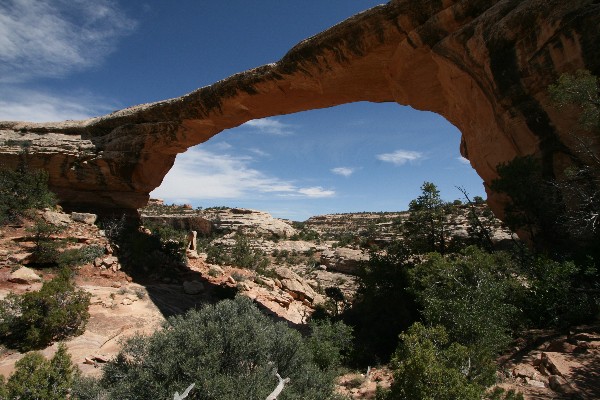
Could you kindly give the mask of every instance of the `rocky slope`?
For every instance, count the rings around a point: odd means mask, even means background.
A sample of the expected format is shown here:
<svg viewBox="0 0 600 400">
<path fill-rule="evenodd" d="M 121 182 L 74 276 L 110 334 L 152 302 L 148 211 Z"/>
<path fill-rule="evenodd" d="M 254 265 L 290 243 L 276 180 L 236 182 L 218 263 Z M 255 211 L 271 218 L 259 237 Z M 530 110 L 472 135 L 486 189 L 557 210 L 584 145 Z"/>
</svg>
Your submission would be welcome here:
<svg viewBox="0 0 600 400">
<path fill-rule="evenodd" d="M 565 167 L 577 162 L 577 141 L 572 138 L 576 116 L 572 113 L 561 113 L 551 105 L 547 88 L 562 73 L 584 68 L 600 76 L 599 38 L 600 5 L 594 0 L 431 0 L 394 0 L 366 11 L 296 45 L 278 62 L 240 73 L 179 98 L 129 108 L 89 120 L 39 124 L 16 122 L 0 122 L 0 163 L 12 167 L 18 164 L 22 145 L 27 145 L 29 166 L 49 170 L 51 186 L 66 206 L 77 208 L 139 208 L 147 202 L 149 192 L 158 186 L 173 164 L 176 155 L 224 130 L 254 119 L 358 101 L 393 102 L 439 113 L 460 129 L 462 135 L 461 152 L 488 185 L 497 175 L 496 166 L 519 155 L 532 154 L 541 159 L 547 176 L 561 175 Z M 489 199 L 495 211 L 500 212 L 503 199 L 490 193 Z"/>
<path fill-rule="evenodd" d="M 188 259 L 187 267 L 166 279 L 146 280 L 143 285 L 136 283 L 121 267 L 121 260 L 115 256 L 103 231 L 94 225 L 94 216 L 89 214 L 69 214 L 45 209 L 37 214 L 48 223 L 65 227 L 51 239 L 58 241 L 68 238 L 68 247 L 95 246 L 101 248 L 104 254 L 77 269 L 76 284 L 92 294 L 89 322 L 83 335 L 66 340 L 66 344 L 74 361 L 85 375 L 100 375 L 100 365 L 118 352 L 121 340 L 137 333 L 149 334 L 159 328 L 167 316 L 182 313 L 187 309 L 237 293 L 250 297 L 267 313 L 292 325 L 304 324 L 317 305 L 327 301 L 322 290 L 331 286 L 339 288 L 350 299 L 356 288 L 355 276 L 336 271 L 336 263 L 346 267 L 349 259 L 356 261 L 365 254 L 358 248 L 343 247 L 333 248 L 334 240 L 294 240 L 277 238 L 269 228 L 283 223 L 302 236 L 308 226 L 319 231 L 319 236 L 336 235 L 350 228 L 370 227 L 372 221 L 378 221 L 380 229 L 391 231 L 384 218 L 406 217 L 406 213 L 365 213 L 316 217 L 295 228 L 282 220 L 277 220 L 265 213 L 245 211 L 240 224 L 224 224 L 223 234 L 214 240 L 227 241 L 240 230 L 247 234 L 255 248 L 270 251 L 270 272 L 266 275 L 257 271 L 239 268 L 234 265 L 216 265 L 207 262 L 205 255 Z M 576 395 L 583 399 L 594 399 L 599 392 L 597 380 L 597 367 L 600 356 L 600 332 L 597 327 L 585 327 L 565 335 L 548 332 L 532 332 L 531 337 L 515 342 L 514 351 L 501 359 L 503 387 L 518 389 L 529 400 L 545 398 L 561 399 Z M 27 220 L 22 223 L 4 226 L 0 231 L 0 298 L 11 292 L 21 293 L 39 289 L 41 282 L 52 278 L 53 270 L 36 268 L 31 262 L 33 239 L 27 229 L 33 222 Z M 368 376 L 352 373 L 340 377 L 337 391 L 354 399 L 373 399 L 377 386 L 389 386 L 391 379 L 390 373 L 385 367 L 371 369 Z M 161 211 L 162 219 L 172 217 L 183 223 L 205 211 L 193 210 L 189 207 L 163 207 Z M 13 371 L 15 362 L 24 357 L 20 352 L 0 347 L 0 374 L 7 376 Z M 213 216 L 240 215 L 230 209 L 207 210 L 205 216 Z M 55 344 L 43 350 L 45 356 L 51 356 L 58 348 Z M 286 257 L 278 256 L 285 251 Z"/>
</svg>

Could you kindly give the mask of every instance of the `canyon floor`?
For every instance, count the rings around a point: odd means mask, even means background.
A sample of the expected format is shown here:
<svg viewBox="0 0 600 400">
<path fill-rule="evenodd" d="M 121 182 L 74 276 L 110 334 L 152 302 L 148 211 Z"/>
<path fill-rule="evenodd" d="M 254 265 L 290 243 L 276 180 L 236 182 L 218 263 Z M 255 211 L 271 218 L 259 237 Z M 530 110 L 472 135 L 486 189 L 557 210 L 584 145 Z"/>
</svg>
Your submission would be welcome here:
<svg viewBox="0 0 600 400">
<path fill-rule="evenodd" d="M 274 318 L 301 329 L 317 305 L 326 301 L 323 288 L 339 287 L 347 299 L 352 299 L 357 283 L 355 272 L 358 264 L 368 258 L 368 253 L 354 242 L 341 245 L 347 232 L 365 232 L 364 239 L 378 244 L 393 238 L 393 224 L 403 213 L 335 215 L 314 217 L 301 225 L 276 219 L 265 213 L 249 210 L 220 209 L 203 211 L 202 218 L 212 222 L 203 226 L 216 226 L 221 234 L 211 236 L 213 245 L 234 246 L 234 236 L 244 232 L 253 249 L 260 249 L 273 267 L 267 275 L 229 265 L 210 264 L 201 246 L 194 251 L 188 251 L 187 265 L 175 268 L 176 273 L 167 276 L 149 274 L 142 279 L 132 277 L 123 271 L 104 232 L 89 222 L 74 221 L 68 214 L 50 211 L 39 212 L 39 216 L 51 223 L 64 225 L 64 230 L 52 238 L 56 240 L 70 238 L 70 246 L 96 245 L 105 248 L 105 255 L 78 268 L 75 277 L 76 284 L 91 294 L 90 318 L 84 333 L 65 342 L 74 362 L 85 375 L 100 376 L 103 362 L 116 355 L 123 340 L 136 334 L 147 335 L 160 328 L 169 316 L 183 313 L 188 309 L 239 294 L 252 298 L 259 307 Z M 500 386 L 519 390 L 528 399 L 598 398 L 600 394 L 600 327 L 589 326 L 566 332 L 531 332 L 515 342 L 511 351 L 498 360 Z M 32 266 L 30 278 L 15 279 L 16 273 L 27 265 L 34 243 L 28 228 L 33 222 L 4 226 L 0 233 L 0 298 L 11 292 L 20 293 L 40 289 L 42 281 L 52 278 L 56 270 Z M 354 399 L 374 399 L 376 386 L 389 386 L 393 377 L 386 366 L 373 366 L 370 371 L 349 371 L 338 379 L 338 391 Z M 17 351 L 2 347 L 0 353 L 0 374 L 7 376 L 14 370 L 14 363 L 24 356 Z M 163 218 L 161 223 L 178 224 L 189 223 L 191 211 L 179 213 L 152 214 L 154 219 Z M 499 229 L 496 235 L 499 241 L 512 239 L 508 233 Z M 56 351 L 57 343 L 41 351 L 47 358 Z M 464 221 L 458 220 L 455 230 L 464 229 Z M 201 227 L 200 215 L 196 215 L 195 223 Z M 318 233 L 318 240 L 308 234 L 313 231 Z M 561 377 L 549 379 L 549 375 Z"/>
</svg>

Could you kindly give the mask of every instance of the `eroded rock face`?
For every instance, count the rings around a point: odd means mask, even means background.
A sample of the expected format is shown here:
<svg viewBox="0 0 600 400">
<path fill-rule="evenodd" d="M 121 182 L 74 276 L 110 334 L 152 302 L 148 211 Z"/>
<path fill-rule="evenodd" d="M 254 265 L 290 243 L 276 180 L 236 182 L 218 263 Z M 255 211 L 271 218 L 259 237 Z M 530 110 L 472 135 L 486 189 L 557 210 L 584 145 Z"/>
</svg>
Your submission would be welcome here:
<svg viewBox="0 0 600 400">
<path fill-rule="evenodd" d="M 361 13 L 295 46 L 278 62 L 241 73 L 178 98 L 134 107 L 89 120 L 39 124 L 14 122 L 0 123 L 0 163 L 15 167 L 18 163 L 22 142 L 29 145 L 28 165 L 49 171 L 51 186 L 66 207 L 87 209 L 110 208 L 136 209 L 146 205 L 150 191 L 157 187 L 172 166 L 176 155 L 224 130 L 254 119 L 359 101 L 393 102 L 439 113 L 462 131 L 461 151 L 485 182 L 490 183 L 496 176 L 496 166 L 519 155 L 533 154 L 540 158 L 547 175 L 560 174 L 565 166 L 576 161 L 572 151 L 575 145 L 568 135 L 577 117 L 558 112 L 550 103 L 547 88 L 562 73 L 584 68 L 600 76 L 600 6 L 596 0 L 397 0 Z M 491 203 L 498 212 L 500 199 L 491 195 Z"/>
</svg>

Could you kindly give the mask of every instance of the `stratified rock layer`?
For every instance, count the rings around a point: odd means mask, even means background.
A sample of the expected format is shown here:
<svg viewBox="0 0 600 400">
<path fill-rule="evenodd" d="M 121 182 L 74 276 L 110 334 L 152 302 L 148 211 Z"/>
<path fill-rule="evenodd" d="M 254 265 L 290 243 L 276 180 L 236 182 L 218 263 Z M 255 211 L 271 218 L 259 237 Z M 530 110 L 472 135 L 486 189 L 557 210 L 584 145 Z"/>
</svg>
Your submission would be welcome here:
<svg viewBox="0 0 600 400">
<path fill-rule="evenodd" d="M 496 166 L 519 155 L 534 154 L 542 160 L 546 175 L 558 174 L 574 160 L 572 132 L 575 116 L 559 113 L 550 103 L 547 88 L 562 73 L 584 68 L 600 76 L 600 4 L 595 0 L 398 0 L 370 9 L 298 44 L 278 62 L 238 74 L 179 98 L 129 108 L 104 116 L 87 120 L 40 124 L 13 122 L 0 123 L 0 163 L 14 168 L 18 163 L 21 144 L 28 143 L 28 165 L 49 170 L 51 187 L 66 206 L 79 209 L 118 208 L 136 209 L 145 205 L 150 192 L 160 184 L 174 162 L 176 155 L 224 130 L 254 119 L 359 101 L 393 102 L 439 113 L 462 131 L 461 152 L 487 184 L 496 177 Z"/>
</svg>

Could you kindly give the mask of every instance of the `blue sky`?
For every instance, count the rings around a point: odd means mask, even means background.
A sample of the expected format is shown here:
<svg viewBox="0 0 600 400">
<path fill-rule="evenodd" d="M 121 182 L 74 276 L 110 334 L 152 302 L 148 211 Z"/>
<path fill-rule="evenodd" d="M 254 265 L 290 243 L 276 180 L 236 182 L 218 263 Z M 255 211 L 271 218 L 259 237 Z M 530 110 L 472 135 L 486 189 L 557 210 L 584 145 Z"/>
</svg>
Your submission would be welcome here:
<svg viewBox="0 0 600 400">
<path fill-rule="evenodd" d="M 241 71 L 279 60 L 295 44 L 361 11 L 376 5 L 381 1 L 308 0 L 302 1 L 263 0 L 259 2 L 182 0 L 176 2 L 124 0 L 3 0 L 0 4 L 0 120 L 49 121 L 86 118 L 130 106 L 179 96 Z M 460 132 L 437 114 L 417 111 L 394 104 L 355 103 L 336 107 L 253 121 L 222 133 L 179 156 L 174 167 L 152 195 L 172 202 L 204 207 L 222 205 L 260 209 L 279 217 L 301 220 L 317 214 L 358 211 L 394 211 L 406 209 L 409 201 L 417 196 L 423 181 L 433 181 L 448 201 L 462 196 L 455 186 L 465 187 L 470 194 L 485 196 L 482 181 L 459 154 Z"/>
</svg>

